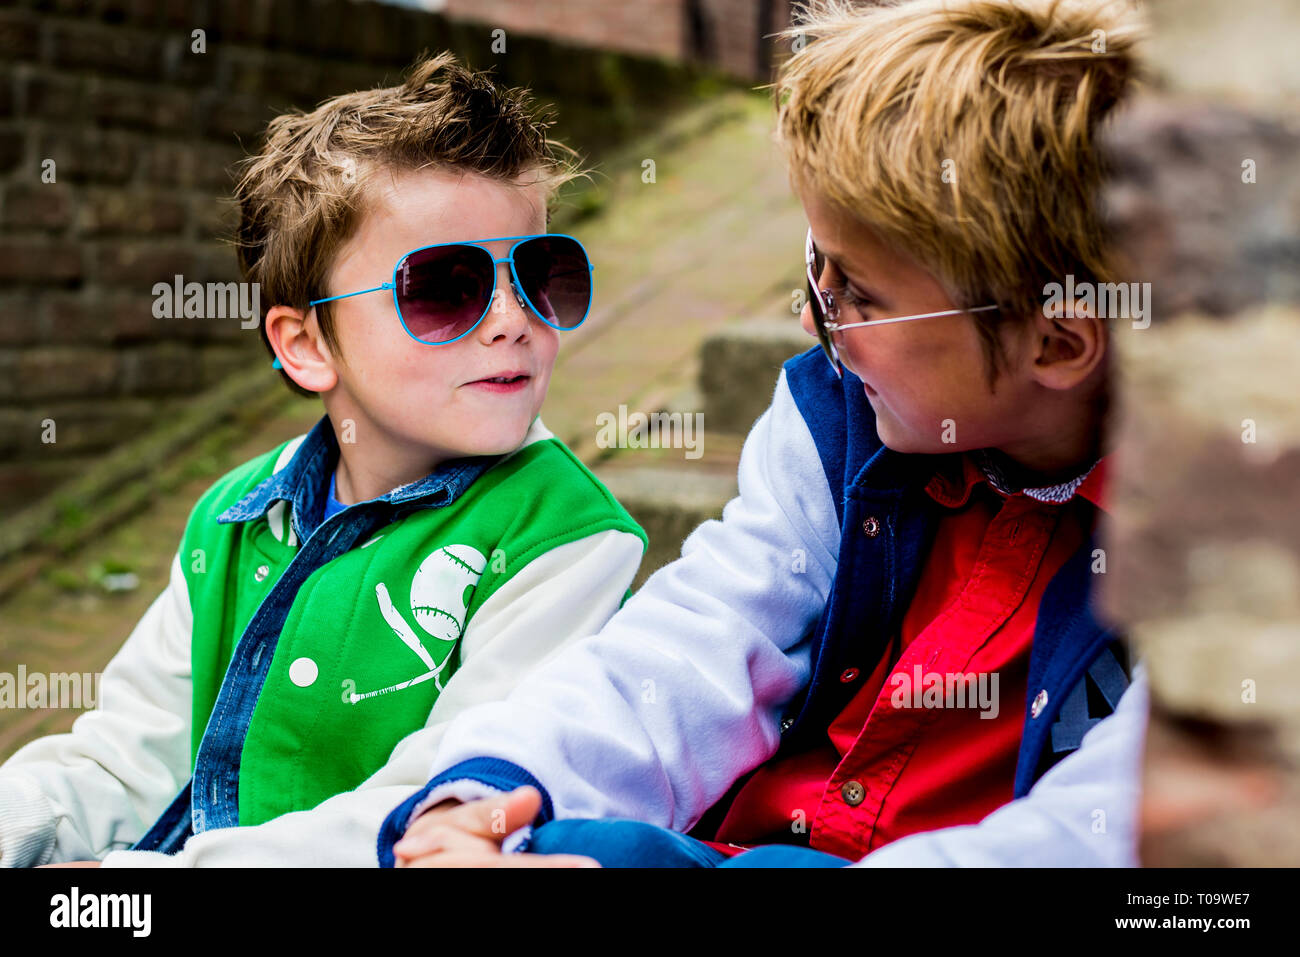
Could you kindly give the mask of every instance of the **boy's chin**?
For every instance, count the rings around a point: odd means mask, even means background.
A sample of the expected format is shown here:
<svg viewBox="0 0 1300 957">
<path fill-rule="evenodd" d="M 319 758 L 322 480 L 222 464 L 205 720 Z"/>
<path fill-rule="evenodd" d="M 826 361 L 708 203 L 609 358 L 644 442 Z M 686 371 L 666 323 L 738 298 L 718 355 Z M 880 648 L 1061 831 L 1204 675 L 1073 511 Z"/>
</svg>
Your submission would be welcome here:
<svg viewBox="0 0 1300 957">
<path fill-rule="evenodd" d="M 878 438 L 890 450 L 902 453 L 914 453 L 919 451 L 917 437 L 902 428 L 889 417 L 877 410 L 875 421 Z"/>
<path fill-rule="evenodd" d="M 923 436 L 901 426 L 888 417 L 878 414 L 876 418 L 877 435 L 884 446 L 895 452 L 909 454 L 945 454 L 960 450 L 953 444 L 945 444 L 939 436 Z"/>
<path fill-rule="evenodd" d="M 516 450 L 524 440 L 532 420 L 521 427 L 506 429 L 497 429 L 486 435 L 481 433 L 459 450 L 460 457 L 472 457 L 501 455 Z"/>
</svg>

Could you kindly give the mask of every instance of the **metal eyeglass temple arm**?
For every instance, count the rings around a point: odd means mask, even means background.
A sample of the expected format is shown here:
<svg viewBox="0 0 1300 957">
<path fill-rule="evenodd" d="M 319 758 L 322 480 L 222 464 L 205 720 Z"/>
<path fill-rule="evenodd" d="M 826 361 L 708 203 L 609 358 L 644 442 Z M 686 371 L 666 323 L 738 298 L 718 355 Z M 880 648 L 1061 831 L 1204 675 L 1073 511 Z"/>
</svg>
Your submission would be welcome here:
<svg viewBox="0 0 1300 957">
<path fill-rule="evenodd" d="M 968 309 L 957 309 L 899 317 L 895 317 L 859 322 L 843 324 L 827 320 L 824 324 L 827 331 L 836 332 L 846 329 L 864 326 L 873 326 L 927 318 L 955 315 L 971 312 L 980 312 L 1000 308 L 996 305 L 989 305 Z"/>
<path fill-rule="evenodd" d="M 309 305 L 315 305 L 323 303 L 383 290 L 391 290 L 395 288 L 394 282 L 385 282 L 380 285 L 369 289 L 362 290 L 355 292 L 311 301 Z"/>
<path fill-rule="evenodd" d="M 310 301 L 308 304 L 313 306 L 322 303 L 351 297 L 376 291 L 391 290 L 395 288 L 393 282 L 385 282 L 376 287 L 347 294 Z M 282 365 L 277 357 L 272 364 L 272 368 L 276 370 L 283 369 Z"/>
</svg>

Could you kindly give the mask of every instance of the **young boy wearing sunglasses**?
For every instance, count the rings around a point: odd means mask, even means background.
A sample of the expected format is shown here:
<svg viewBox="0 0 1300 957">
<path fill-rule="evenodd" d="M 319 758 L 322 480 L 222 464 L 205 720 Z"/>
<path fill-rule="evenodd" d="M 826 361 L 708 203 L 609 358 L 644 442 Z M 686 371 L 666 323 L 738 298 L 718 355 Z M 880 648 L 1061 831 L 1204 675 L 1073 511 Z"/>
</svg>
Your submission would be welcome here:
<svg viewBox="0 0 1300 957">
<path fill-rule="evenodd" d="M 241 268 L 271 304 L 260 329 L 286 380 L 297 392 L 320 394 L 327 414 L 312 429 L 229 472 L 193 508 L 166 587 L 103 673 L 102 707 L 79 718 L 69 733 L 33 741 L 0 767 L 0 864 L 19 866 L 95 858 L 117 866 L 373 865 L 377 829 L 391 807 L 420 787 L 448 719 L 472 704 L 499 699 L 567 638 L 596 631 L 623 601 L 643 553 L 645 535 L 605 489 L 538 419 L 562 333 L 583 323 L 590 305 L 592 267 L 576 239 L 546 233 L 546 202 L 573 168 L 519 91 L 503 91 L 445 55 L 418 63 L 400 87 L 353 93 L 271 121 L 265 146 L 245 163 L 239 185 Z"/>
<path fill-rule="evenodd" d="M 1137 769 L 1144 727 L 1145 675 L 1089 609 L 1090 589 L 1105 560 L 1092 538 L 1102 505 L 1109 324 L 1081 303 L 1068 319 L 1043 306 L 1048 284 L 1110 279 L 1098 202 L 1103 168 L 1095 143 L 1100 122 L 1128 86 L 1137 28 L 1124 4 L 1093 0 L 922 0 L 863 8 L 834 4 L 797 29 L 808 43 L 784 65 L 777 87 L 780 133 L 811 228 L 806 243 L 810 300 L 801 321 L 824 345 L 788 362 L 741 455 L 738 497 L 686 541 L 681 559 L 656 573 L 600 633 L 567 649 L 505 699 L 463 714 L 445 735 L 428 785 L 392 813 L 380 837 L 381 863 L 404 866 L 483 865 L 562 852 L 612 866 L 1074 865 L 1134 863 Z"/>
</svg>

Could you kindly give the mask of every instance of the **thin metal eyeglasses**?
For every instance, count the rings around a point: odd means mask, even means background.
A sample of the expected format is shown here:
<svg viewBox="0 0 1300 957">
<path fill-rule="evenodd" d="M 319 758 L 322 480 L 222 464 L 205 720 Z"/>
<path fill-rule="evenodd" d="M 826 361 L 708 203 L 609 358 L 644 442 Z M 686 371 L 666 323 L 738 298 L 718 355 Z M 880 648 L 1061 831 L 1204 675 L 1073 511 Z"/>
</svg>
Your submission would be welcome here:
<svg viewBox="0 0 1300 957">
<path fill-rule="evenodd" d="M 959 309 L 849 323 L 836 322 L 839 310 L 832 291 L 819 289 L 818 280 L 823 269 L 822 257 L 815 247 L 810 228 L 806 240 L 806 276 L 811 310 L 818 339 L 826 356 L 837 376 L 842 378 L 842 365 L 837 348 L 831 334 L 858 327 L 880 325 L 922 319 L 999 309 L 998 305 L 989 305 L 967 309 Z"/>
</svg>

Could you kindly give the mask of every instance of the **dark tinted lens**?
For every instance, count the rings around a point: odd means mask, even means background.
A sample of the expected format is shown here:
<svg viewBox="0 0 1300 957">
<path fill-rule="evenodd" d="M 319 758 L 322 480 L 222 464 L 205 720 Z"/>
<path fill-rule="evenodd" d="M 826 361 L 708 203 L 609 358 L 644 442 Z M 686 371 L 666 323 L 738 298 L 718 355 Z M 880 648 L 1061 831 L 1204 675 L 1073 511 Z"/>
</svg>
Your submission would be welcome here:
<svg viewBox="0 0 1300 957">
<path fill-rule="evenodd" d="M 544 236 L 524 241 L 514 250 L 514 265 L 524 293 L 538 313 L 548 322 L 562 329 L 574 328 L 583 321 L 590 305 L 592 289 L 590 263 L 581 245 L 568 237 Z"/>
<path fill-rule="evenodd" d="M 444 343 L 457 338 L 472 328 L 485 313 L 492 293 L 495 267 L 490 254 L 480 247 L 448 245 L 416 250 L 399 263 L 396 273 L 396 296 L 402 318 L 409 332 L 418 339 L 432 343 Z"/>
<path fill-rule="evenodd" d="M 824 304 L 817 287 L 810 285 L 809 289 L 810 303 L 815 329 L 820 343 L 829 358 L 833 359 L 834 357 L 828 331 L 825 327 L 825 319 Z"/>
<path fill-rule="evenodd" d="M 825 259 L 813 244 L 813 261 L 809 268 L 811 273 L 808 278 L 810 303 L 816 333 L 823 350 L 833 367 L 836 367 L 836 354 L 828 332 L 824 325 L 826 318 L 824 305 L 818 282 L 825 269 Z"/>
</svg>

